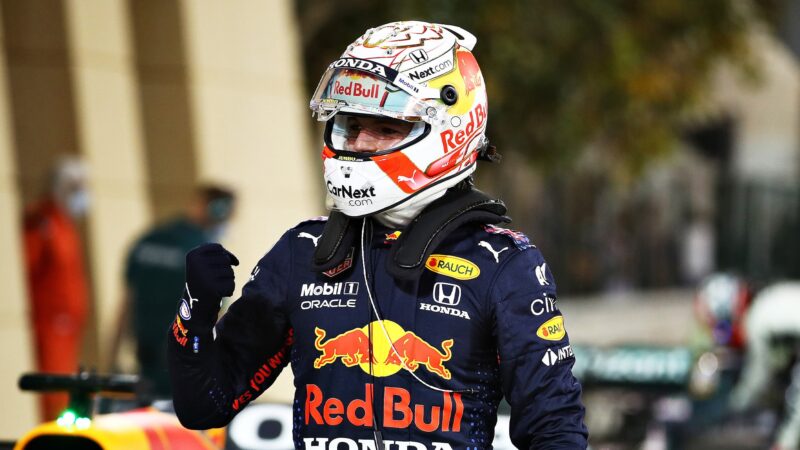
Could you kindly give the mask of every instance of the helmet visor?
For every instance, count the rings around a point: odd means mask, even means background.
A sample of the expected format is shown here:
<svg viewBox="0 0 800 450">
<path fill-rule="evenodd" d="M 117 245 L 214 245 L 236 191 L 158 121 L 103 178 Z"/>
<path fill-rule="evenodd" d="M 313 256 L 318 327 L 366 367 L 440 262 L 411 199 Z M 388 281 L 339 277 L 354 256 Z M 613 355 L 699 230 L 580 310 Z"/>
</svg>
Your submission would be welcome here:
<svg viewBox="0 0 800 450">
<path fill-rule="evenodd" d="M 326 143 L 331 150 L 348 152 L 369 153 L 373 156 L 384 154 L 404 148 L 417 142 L 425 136 L 429 130 L 429 125 L 420 121 L 413 122 L 382 116 L 367 115 L 347 113 L 336 114 L 328 123 L 325 137 Z"/>
<path fill-rule="evenodd" d="M 322 78 L 310 103 L 311 109 L 316 113 L 319 120 L 326 121 L 345 107 L 352 112 L 362 112 L 367 114 L 380 115 L 411 121 L 427 119 L 428 115 L 428 108 L 432 106 L 400 89 L 387 80 L 371 73 L 349 68 L 329 68 Z"/>
</svg>

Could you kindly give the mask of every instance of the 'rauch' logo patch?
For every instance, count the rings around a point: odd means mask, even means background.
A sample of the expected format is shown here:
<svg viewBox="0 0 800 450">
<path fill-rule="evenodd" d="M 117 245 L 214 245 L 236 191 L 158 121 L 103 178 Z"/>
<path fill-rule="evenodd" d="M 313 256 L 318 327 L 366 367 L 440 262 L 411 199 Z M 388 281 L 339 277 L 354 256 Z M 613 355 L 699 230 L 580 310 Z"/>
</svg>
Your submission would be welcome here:
<svg viewBox="0 0 800 450">
<path fill-rule="evenodd" d="M 563 320 L 563 316 L 559 315 L 547 321 L 538 328 L 536 335 L 542 339 L 549 341 L 558 341 L 564 338 L 565 334 L 565 330 Z"/>
<path fill-rule="evenodd" d="M 479 276 L 480 270 L 475 264 L 465 259 L 448 255 L 434 254 L 429 257 L 426 263 L 426 268 L 431 271 L 437 273 L 460 280 L 466 280 L 473 279 Z"/>
</svg>

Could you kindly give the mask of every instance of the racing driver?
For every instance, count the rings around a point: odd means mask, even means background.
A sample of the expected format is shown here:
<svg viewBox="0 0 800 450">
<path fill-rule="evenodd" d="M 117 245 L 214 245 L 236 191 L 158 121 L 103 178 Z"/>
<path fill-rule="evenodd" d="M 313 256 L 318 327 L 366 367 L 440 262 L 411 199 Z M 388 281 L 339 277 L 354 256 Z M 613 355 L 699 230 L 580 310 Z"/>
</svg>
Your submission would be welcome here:
<svg viewBox="0 0 800 450">
<path fill-rule="evenodd" d="M 485 83 L 472 51 L 477 38 L 459 27 L 419 22 L 394 22 L 369 30 L 355 41 L 326 70 L 310 103 L 315 116 L 326 124 L 322 153 L 329 217 L 308 220 L 287 231 L 254 268 L 241 296 L 217 322 L 220 299 L 233 293 L 235 256 L 217 244 L 206 244 L 186 254 L 186 286 L 169 333 L 169 357 L 175 409 L 185 427 L 201 429 L 223 426 L 271 385 L 284 366 L 291 362 L 295 384 L 293 437 L 296 448 L 310 450 L 491 449 L 499 400 L 504 396 L 511 406 L 510 437 L 516 447 L 528 449 L 582 449 L 588 446 L 580 386 L 571 373 L 574 358 L 558 307 L 553 275 L 538 249 L 523 234 L 496 226 L 509 221 L 504 204 L 473 188 L 471 176 L 478 160 L 497 159 L 485 135 L 488 109 Z"/>
</svg>

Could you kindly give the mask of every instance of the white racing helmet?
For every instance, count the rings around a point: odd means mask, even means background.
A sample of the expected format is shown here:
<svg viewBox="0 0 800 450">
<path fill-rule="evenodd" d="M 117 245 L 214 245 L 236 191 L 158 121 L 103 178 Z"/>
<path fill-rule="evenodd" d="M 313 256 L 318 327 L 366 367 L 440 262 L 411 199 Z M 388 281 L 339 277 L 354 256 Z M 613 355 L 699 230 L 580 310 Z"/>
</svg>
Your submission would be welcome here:
<svg viewBox="0 0 800 450">
<path fill-rule="evenodd" d="M 320 81 L 309 105 L 319 121 L 327 121 L 322 154 L 326 187 L 332 208 L 353 218 L 412 207 L 416 203 L 428 203 L 474 172 L 478 154 L 488 143 L 485 136 L 488 109 L 486 91 L 481 71 L 471 51 L 477 40 L 472 34 L 454 26 L 409 21 L 391 23 L 369 30 L 350 45 L 341 57 L 330 65 Z M 345 141 L 348 115 L 378 116 L 412 123 L 409 133 L 394 147 L 373 152 L 348 151 Z"/>
</svg>

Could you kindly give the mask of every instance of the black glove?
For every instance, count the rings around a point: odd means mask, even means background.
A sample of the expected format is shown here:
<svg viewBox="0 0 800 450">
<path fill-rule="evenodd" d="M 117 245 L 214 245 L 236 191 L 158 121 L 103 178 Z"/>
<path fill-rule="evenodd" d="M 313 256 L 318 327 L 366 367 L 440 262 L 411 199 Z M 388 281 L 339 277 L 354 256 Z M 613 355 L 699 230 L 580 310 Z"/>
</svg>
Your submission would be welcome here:
<svg viewBox="0 0 800 450">
<path fill-rule="evenodd" d="M 218 243 L 214 243 L 200 245 L 186 254 L 186 282 L 185 291 L 179 308 L 179 314 L 182 319 L 192 324 L 193 329 L 198 327 L 209 328 L 215 324 L 220 305 L 221 299 L 232 295 L 235 287 L 234 273 L 232 267 L 239 264 L 238 259 Z"/>
</svg>

